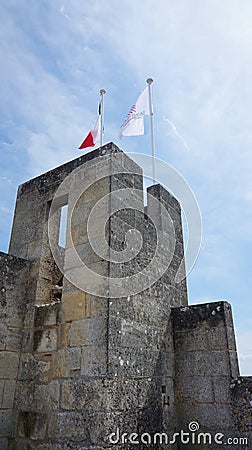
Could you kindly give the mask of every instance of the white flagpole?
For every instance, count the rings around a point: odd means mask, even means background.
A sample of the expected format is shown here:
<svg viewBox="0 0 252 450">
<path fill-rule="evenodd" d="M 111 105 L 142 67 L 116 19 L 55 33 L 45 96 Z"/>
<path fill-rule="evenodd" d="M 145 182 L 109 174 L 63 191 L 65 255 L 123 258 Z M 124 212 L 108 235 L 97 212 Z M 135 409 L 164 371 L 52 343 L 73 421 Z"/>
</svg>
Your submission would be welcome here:
<svg viewBox="0 0 252 450">
<path fill-rule="evenodd" d="M 105 88 L 100 90 L 101 99 L 100 104 L 101 110 L 99 112 L 101 116 L 101 122 L 100 139 L 100 146 L 104 145 L 103 144 L 103 136 L 104 118 L 104 95 L 106 92 Z"/>
<path fill-rule="evenodd" d="M 154 131 L 154 115 L 153 110 L 152 95 L 152 91 L 151 86 L 153 82 L 153 80 L 152 78 L 148 78 L 146 81 L 148 85 L 149 101 L 150 120 L 151 128 L 151 135 L 152 155 L 152 174 L 153 182 L 154 184 L 156 179 L 155 160 L 155 150 Z"/>
</svg>

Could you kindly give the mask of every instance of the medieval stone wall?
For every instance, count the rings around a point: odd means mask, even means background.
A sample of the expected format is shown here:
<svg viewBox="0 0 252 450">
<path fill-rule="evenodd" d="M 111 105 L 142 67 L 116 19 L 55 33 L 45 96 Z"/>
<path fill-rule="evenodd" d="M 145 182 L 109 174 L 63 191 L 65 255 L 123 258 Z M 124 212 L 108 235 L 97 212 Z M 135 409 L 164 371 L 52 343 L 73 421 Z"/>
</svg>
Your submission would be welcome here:
<svg viewBox="0 0 252 450">
<path fill-rule="evenodd" d="M 10 255 L 0 254 L 1 281 L 0 400 L 0 449 L 24 450 L 97 449 L 146 448 L 183 449 L 183 442 L 169 443 L 174 433 L 181 429 L 187 430 L 189 422 L 196 421 L 204 432 L 242 433 L 248 437 L 251 430 L 251 379 L 239 377 L 234 334 L 230 305 L 223 302 L 188 307 L 186 278 L 177 284 L 176 273 L 185 274 L 183 238 L 180 206 L 177 200 L 160 185 L 150 186 L 147 191 L 147 204 L 144 205 L 142 169 L 112 143 L 100 148 L 28 182 L 19 187 L 10 246 Z M 62 208 L 67 205 L 68 209 L 66 243 L 63 248 L 59 242 Z M 157 436 L 157 442 L 148 444 L 149 437 L 162 432 L 168 437 Z M 129 442 L 133 432 L 138 444 Z M 90 219 L 97 204 L 96 216 Z M 145 432 L 145 442 L 140 441 Z"/>
<path fill-rule="evenodd" d="M 226 448 L 249 448 L 249 442 L 252 438 L 251 431 L 252 420 L 251 385 L 239 376 L 239 371 L 231 307 L 227 302 L 220 301 L 205 304 L 179 308 L 174 308 L 172 312 L 172 321 L 174 332 L 175 358 L 175 378 L 177 415 L 178 419 L 177 428 L 186 432 L 190 432 L 190 422 L 198 424 L 198 433 L 208 433 L 204 446 L 204 435 L 200 443 L 202 448 L 210 448 L 219 449 L 221 444 L 215 441 L 215 434 L 223 433 L 221 439 Z M 243 445 L 232 444 L 228 445 L 228 439 L 248 438 L 248 443 Z M 180 445 L 180 448 L 188 448 L 188 444 Z M 236 427 L 239 421 L 240 426 Z"/>
<path fill-rule="evenodd" d="M 25 321 L 29 308 L 29 301 L 25 295 L 27 286 L 29 267 L 29 262 L 0 252 L 0 448 L 3 450 L 8 448 L 8 441 L 14 434 L 15 413 L 13 409 L 15 393 L 17 387 L 18 373 L 23 342 L 26 337 L 26 325 Z"/>
</svg>

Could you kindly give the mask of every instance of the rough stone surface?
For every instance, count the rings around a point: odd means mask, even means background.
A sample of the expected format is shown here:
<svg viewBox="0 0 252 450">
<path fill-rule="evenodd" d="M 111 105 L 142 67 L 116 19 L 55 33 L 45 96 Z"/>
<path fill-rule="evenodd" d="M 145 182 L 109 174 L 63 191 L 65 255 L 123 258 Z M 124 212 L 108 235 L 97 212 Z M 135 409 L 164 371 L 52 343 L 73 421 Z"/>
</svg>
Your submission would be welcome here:
<svg viewBox="0 0 252 450">
<path fill-rule="evenodd" d="M 186 429 L 190 421 L 196 421 L 200 426 L 200 431 L 210 433 L 214 436 L 215 431 L 223 434 L 228 437 L 235 437 L 234 430 L 238 431 L 236 437 L 247 439 L 247 433 L 251 433 L 251 407 L 249 403 L 250 393 L 248 379 L 243 379 L 239 375 L 232 318 L 230 305 L 226 302 L 215 302 L 204 305 L 195 305 L 188 307 L 176 308 L 172 309 L 172 319 L 174 334 L 176 399 L 180 429 Z M 210 448 L 220 448 L 211 444 Z"/>
<path fill-rule="evenodd" d="M 235 423 L 239 432 L 243 434 L 244 433 L 251 433 L 252 413 L 252 377 L 239 377 L 232 380 L 230 387 L 231 393 L 231 399 L 233 407 L 233 412 Z"/>
</svg>

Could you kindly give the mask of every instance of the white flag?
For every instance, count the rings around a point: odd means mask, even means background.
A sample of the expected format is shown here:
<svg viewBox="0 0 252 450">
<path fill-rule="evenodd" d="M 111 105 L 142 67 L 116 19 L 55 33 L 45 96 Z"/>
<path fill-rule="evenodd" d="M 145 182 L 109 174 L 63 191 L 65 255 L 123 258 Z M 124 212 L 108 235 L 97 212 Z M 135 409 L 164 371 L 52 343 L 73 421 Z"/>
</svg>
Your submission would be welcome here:
<svg viewBox="0 0 252 450">
<path fill-rule="evenodd" d="M 131 108 L 124 121 L 120 128 L 119 139 L 123 136 L 127 136 L 144 135 L 144 116 L 150 114 L 149 106 L 148 85 L 140 95 L 135 103 Z"/>
</svg>

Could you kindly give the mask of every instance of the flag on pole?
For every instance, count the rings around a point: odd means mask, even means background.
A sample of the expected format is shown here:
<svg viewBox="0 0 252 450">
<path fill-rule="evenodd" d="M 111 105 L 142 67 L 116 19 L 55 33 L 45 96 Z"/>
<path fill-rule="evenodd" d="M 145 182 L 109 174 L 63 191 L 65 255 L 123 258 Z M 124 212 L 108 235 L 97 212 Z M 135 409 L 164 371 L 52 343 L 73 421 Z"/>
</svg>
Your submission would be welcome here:
<svg viewBox="0 0 252 450">
<path fill-rule="evenodd" d="M 100 93 L 100 99 L 98 109 L 98 116 L 94 125 L 94 126 L 88 134 L 80 146 L 79 149 L 83 149 L 88 147 L 92 147 L 96 145 L 99 140 L 100 142 L 100 146 L 102 146 L 103 135 L 104 131 L 104 95 L 106 92 L 106 90 L 101 88 Z"/>
<path fill-rule="evenodd" d="M 135 103 L 131 108 L 126 117 L 123 123 L 120 128 L 119 139 L 123 136 L 127 136 L 144 135 L 144 116 L 150 114 L 149 100 L 148 89 L 148 85 L 140 95 Z"/>
<path fill-rule="evenodd" d="M 101 128 L 101 114 L 99 114 L 94 125 L 94 126 L 88 134 L 82 143 L 79 148 L 80 150 L 88 147 L 92 147 L 96 145 L 100 138 Z"/>
</svg>

